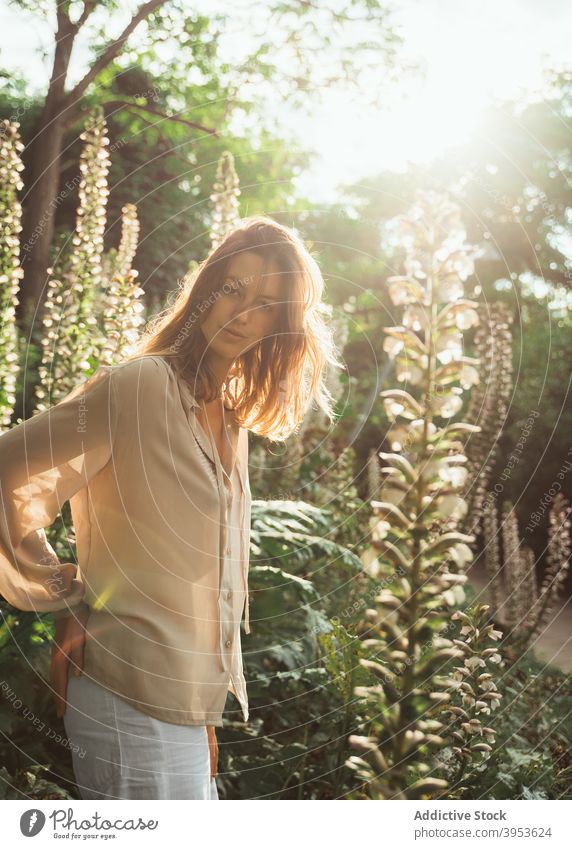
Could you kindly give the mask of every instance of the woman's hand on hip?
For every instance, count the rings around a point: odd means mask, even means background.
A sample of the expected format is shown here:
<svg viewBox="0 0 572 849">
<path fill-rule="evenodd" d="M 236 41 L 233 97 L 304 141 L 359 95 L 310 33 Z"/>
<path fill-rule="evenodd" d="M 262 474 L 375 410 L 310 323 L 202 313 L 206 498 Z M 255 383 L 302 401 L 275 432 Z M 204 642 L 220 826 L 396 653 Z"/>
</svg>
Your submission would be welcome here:
<svg viewBox="0 0 572 849">
<path fill-rule="evenodd" d="M 55 637 L 52 649 L 50 672 L 50 680 L 55 702 L 57 716 L 61 718 L 64 714 L 67 706 L 67 686 L 70 669 L 75 676 L 81 674 L 84 661 L 85 627 L 90 611 L 90 607 L 86 605 L 75 611 L 75 615 L 70 615 L 56 621 Z"/>
</svg>

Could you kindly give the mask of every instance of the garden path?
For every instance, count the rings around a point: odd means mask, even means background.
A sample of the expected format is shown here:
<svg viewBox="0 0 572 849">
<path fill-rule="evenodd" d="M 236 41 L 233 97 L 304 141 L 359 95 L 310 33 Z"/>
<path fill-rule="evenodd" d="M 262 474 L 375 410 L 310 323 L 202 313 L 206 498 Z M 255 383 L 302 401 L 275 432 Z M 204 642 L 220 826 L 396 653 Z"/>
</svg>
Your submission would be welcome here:
<svg viewBox="0 0 572 849">
<path fill-rule="evenodd" d="M 554 607 L 548 625 L 535 640 L 531 646 L 540 660 L 557 666 L 567 673 L 572 673 L 572 598 L 562 598 L 560 603 Z M 483 602 L 488 603 L 486 587 L 487 579 L 484 567 L 476 563 L 468 570 L 467 575 L 470 583 L 478 594 L 478 599 Z"/>
</svg>

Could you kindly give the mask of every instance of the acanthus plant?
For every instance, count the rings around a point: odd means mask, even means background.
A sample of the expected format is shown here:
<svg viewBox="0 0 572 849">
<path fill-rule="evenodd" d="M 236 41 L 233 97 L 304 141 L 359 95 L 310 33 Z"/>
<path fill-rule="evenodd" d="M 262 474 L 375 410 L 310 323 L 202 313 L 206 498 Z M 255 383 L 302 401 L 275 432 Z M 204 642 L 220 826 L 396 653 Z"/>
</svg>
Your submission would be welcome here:
<svg viewBox="0 0 572 849">
<path fill-rule="evenodd" d="M 387 435 L 390 450 L 379 453 L 383 461 L 380 500 L 373 501 L 372 541 L 378 555 L 368 568 L 378 576 L 400 569 L 402 575 L 375 597 L 375 604 L 366 613 L 369 637 L 364 641 L 372 655 L 361 662 L 379 680 L 376 685 L 355 688 L 355 695 L 364 699 L 370 727 L 369 736 L 351 735 L 350 744 L 360 753 L 347 759 L 371 797 L 387 799 L 422 798 L 445 794 L 449 782 L 432 774 L 439 769 L 435 753 L 455 744 L 450 724 L 441 713 L 459 687 L 459 680 L 445 673 L 453 661 L 465 657 L 464 645 L 456 644 L 454 637 L 463 637 L 451 616 L 464 599 L 465 567 L 472 559 L 473 536 L 461 533 L 458 526 L 467 514 L 467 503 L 462 494 L 467 478 L 464 440 L 480 428 L 467 422 L 449 421 L 462 409 L 464 392 L 479 382 L 478 360 L 463 354 L 464 332 L 478 323 L 477 303 L 465 297 L 464 284 L 474 269 L 458 207 L 445 196 L 423 192 L 409 213 L 395 220 L 397 242 L 405 247 L 405 274 L 387 280 L 392 304 L 403 309 L 401 325 L 386 328 L 385 350 L 395 362 L 397 380 L 407 386 L 380 392 L 391 427 Z"/>
<path fill-rule="evenodd" d="M 15 319 L 19 288 L 23 273 L 20 263 L 20 242 L 19 235 L 22 229 L 22 207 L 17 193 L 24 187 L 20 174 L 24 167 L 21 157 L 24 147 L 20 137 L 19 123 L 4 119 L 0 124 L 0 217 L 1 221 L 0 234 L 0 431 L 9 427 L 16 399 L 17 378 L 19 370 L 19 337 Z"/>
<path fill-rule="evenodd" d="M 483 523 L 483 541 L 487 580 L 487 591 L 494 617 L 506 630 L 505 641 L 510 644 L 508 657 L 516 660 L 528 648 L 534 645 L 535 641 L 549 626 L 555 606 L 563 603 L 562 590 L 569 572 L 572 553 L 571 526 L 572 508 L 564 495 L 558 491 L 549 510 L 548 533 L 545 554 L 546 566 L 541 582 L 537 581 L 535 552 L 523 540 L 515 507 L 510 500 L 503 501 L 501 513 L 501 530 L 499 530 L 498 509 L 495 501 L 491 498 L 485 501 Z"/>
</svg>

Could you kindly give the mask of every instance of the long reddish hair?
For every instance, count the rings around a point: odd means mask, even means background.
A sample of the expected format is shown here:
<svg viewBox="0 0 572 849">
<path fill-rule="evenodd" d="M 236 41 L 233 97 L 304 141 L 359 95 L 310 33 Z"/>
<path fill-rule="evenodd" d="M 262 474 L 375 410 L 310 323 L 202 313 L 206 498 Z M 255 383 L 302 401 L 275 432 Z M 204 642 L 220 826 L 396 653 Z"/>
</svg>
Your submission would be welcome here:
<svg viewBox="0 0 572 849">
<path fill-rule="evenodd" d="M 333 398 L 326 385 L 325 372 L 328 366 L 342 368 L 331 327 L 326 318 L 332 310 L 322 302 L 324 281 L 317 263 L 294 231 L 266 216 L 254 216 L 242 220 L 190 275 L 182 281 L 173 303 L 149 321 L 137 347 L 126 359 L 152 354 L 170 358 L 172 364 L 189 382 L 196 400 L 212 400 L 218 396 L 217 382 L 206 361 L 207 344 L 199 326 L 220 293 L 231 260 L 241 252 L 253 252 L 263 257 L 266 266 L 273 260 L 287 281 L 285 302 L 278 305 L 278 322 L 274 332 L 235 359 L 223 390 L 224 404 L 233 408 L 240 425 L 274 441 L 281 441 L 297 430 L 313 398 L 329 419 L 333 420 Z"/>
</svg>

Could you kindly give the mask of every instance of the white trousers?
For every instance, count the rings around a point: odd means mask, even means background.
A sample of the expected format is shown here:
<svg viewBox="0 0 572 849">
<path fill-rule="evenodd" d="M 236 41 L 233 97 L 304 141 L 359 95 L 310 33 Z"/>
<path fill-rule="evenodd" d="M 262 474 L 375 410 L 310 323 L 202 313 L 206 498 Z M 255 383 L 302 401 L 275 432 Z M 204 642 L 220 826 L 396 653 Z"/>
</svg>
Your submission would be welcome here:
<svg viewBox="0 0 572 849">
<path fill-rule="evenodd" d="M 210 758 L 206 726 L 172 724 L 160 720 L 136 709 L 109 690 L 83 675 L 77 677 L 70 673 L 67 691 L 67 705 L 63 718 L 65 729 L 71 743 L 73 766 L 77 785 L 83 799 L 177 799 L 218 800 L 216 781 L 210 772 Z"/>
</svg>

